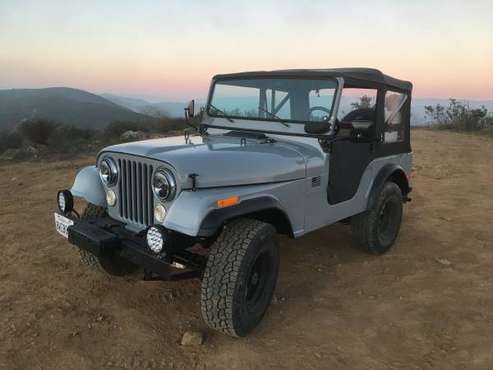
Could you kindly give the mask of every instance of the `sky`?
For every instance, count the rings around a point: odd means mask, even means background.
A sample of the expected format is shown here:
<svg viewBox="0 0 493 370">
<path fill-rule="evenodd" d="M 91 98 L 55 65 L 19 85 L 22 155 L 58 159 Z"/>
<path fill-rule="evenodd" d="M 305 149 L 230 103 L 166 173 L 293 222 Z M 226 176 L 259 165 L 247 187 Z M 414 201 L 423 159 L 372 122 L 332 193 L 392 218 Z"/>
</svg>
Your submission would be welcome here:
<svg viewBox="0 0 493 370">
<path fill-rule="evenodd" d="M 32 88 L 54 86 L 68 86 L 100 93 L 106 92 L 134 96 L 161 97 L 172 101 L 205 97 L 212 76 L 217 73 L 294 68 L 371 67 L 398 78 L 413 81 L 415 97 L 427 97 L 481 99 L 493 99 L 493 0 L 412 0 L 278 1 L 206 1 L 190 0 L 186 1 L 62 0 L 0 0 L 0 88 Z"/>
</svg>

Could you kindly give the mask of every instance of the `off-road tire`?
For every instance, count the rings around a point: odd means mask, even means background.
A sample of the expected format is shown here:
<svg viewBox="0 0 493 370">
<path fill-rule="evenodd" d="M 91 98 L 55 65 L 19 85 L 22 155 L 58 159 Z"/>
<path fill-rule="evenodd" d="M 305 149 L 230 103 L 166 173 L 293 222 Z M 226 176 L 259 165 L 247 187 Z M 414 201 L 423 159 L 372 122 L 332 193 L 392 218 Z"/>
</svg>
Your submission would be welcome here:
<svg viewBox="0 0 493 370">
<path fill-rule="evenodd" d="M 356 248 L 375 255 L 381 255 L 388 251 L 393 245 L 399 233 L 402 218 L 403 200 L 402 193 L 398 185 L 393 182 L 386 182 L 383 187 L 373 207 L 367 211 L 352 217 L 351 219 L 353 246 Z"/>
<path fill-rule="evenodd" d="M 116 256 L 98 257 L 87 251 L 81 248 L 79 248 L 81 259 L 84 264 L 89 266 L 94 269 L 114 276 L 124 276 L 129 275 L 137 271 L 138 267 L 130 262 Z M 85 220 L 89 219 L 102 217 L 106 216 L 106 209 L 89 203 L 85 209 L 81 217 L 81 220 Z"/>
<path fill-rule="evenodd" d="M 221 234 L 211 247 L 202 282 L 201 295 L 201 307 L 203 319 L 211 328 L 228 335 L 238 337 L 246 336 L 262 319 L 271 301 L 277 280 L 279 268 L 279 248 L 276 232 L 272 225 L 257 220 L 247 219 L 238 219 L 225 226 Z M 253 281 L 256 273 L 256 283 Z M 262 272 L 257 273 L 257 269 Z"/>
</svg>

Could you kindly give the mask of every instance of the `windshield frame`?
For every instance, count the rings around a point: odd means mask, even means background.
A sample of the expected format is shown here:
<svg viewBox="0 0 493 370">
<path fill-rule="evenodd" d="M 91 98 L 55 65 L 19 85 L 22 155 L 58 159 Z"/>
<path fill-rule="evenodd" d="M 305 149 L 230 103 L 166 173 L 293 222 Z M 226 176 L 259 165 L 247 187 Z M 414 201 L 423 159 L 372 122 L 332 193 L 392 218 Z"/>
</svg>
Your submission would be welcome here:
<svg viewBox="0 0 493 370">
<path fill-rule="evenodd" d="M 333 122 L 333 117 L 336 117 L 339 100 L 340 92 L 343 84 L 340 78 L 332 77 L 308 76 L 301 77 L 297 76 L 273 75 L 266 76 L 262 75 L 256 76 L 249 76 L 248 78 L 228 77 L 214 78 L 210 87 L 205 112 L 210 117 L 221 119 L 227 119 L 251 121 L 264 122 L 275 122 L 280 124 L 285 123 L 303 125 L 313 123 L 318 123 L 323 121 L 310 121 L 287 119 L 278 119 L 271 116 L 267 117 L 252 117 L 229 115 L 222 115 L 214 114 L 210 111 L 212 99 L 213 99 L 216 84 L 221 82 L 230 80 L 251 79 L 259 80 L 264 79 L 283 79 L 306 80 L 328 80 L 335 82 L 334 95 L 332 100 L 330 117 L 329 117 L 328 122 Z M 234 129 L 241 129 L 241 127 L 229 127 L 231 126 L 223 128 Z M 259 128 L 259 131 L 265 132 L 266 130 Z M 214 127 L 220 127 L 215 125 L 214 125 Z"/>
</svg>

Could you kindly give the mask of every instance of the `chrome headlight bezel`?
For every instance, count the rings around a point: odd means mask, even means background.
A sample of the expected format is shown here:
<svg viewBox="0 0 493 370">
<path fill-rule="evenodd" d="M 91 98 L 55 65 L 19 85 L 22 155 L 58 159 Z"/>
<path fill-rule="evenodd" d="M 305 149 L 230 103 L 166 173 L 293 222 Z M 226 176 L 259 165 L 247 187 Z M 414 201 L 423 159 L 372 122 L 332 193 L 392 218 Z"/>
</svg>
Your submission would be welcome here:
<svg viewBox="0 0 493 370">
<path fill-rule="evenodd" d="M 177 187 L 175 178 L 172 172 L 166 168 L 158 168 L 154 173 L 152 179 L 152 189 L 155 196 L 161 201 L 169 201 L 173 199 L 176 193 Z"/>
<path fill-rule="evenodd" d="M 99 175 L 103 183 L 108 186 L 112 186 L 116 184 L 118 180 L 118 168 L 116 163 L 111 157 L 103 158 L 99 164 L 98 169 Z"/>
</svg>

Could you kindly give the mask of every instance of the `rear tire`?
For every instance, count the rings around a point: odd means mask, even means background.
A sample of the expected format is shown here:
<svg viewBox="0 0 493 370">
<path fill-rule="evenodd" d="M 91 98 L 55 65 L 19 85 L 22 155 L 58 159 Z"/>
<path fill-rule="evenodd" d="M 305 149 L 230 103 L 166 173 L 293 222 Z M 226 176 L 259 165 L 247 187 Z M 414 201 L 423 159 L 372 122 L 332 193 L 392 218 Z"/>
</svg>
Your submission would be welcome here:
<svg viewBox="0 0 493 370">
<path fill-rule="evenodd" d="M 106 256 L 98 257 L 81 248 L 79 249 L 82 262 L 94 269 L 114 276 L 124 276 L 132 274 L 138 270 L 138 266 L 117 256 Z M 106 216 L 106 209 L 89 203 L 85 209 L 80 219 L 83 220 L 98 218 Z"/>
<path fill-rule="evenodd" d="M 400 228 L 402 218 L 403 202 L 402 193 L 398 185 L 393 182 L 387 182 L 384 185 L 372 209 L 366 211 L 351 218 L 353 242 L 353 246 L 370 254 L 379 255 L 383 254 L 391 248 L 397 238 Z"/>
<path fill-rule="evenodd" d="M 279 265 L 279 248 L 274 227 L 269 224 L 260 221 L 248 219 L 240 219 L 232 222 L 226 226 L 211 248 L 208 259 L 202 283 L 201 298 L 201 307 L 203 319 L 211 328 L 228 335 L 239 337 L 245 336 L 256 327 L 264 315 L 271 301 L 277 280 Z"/>
</svg>

